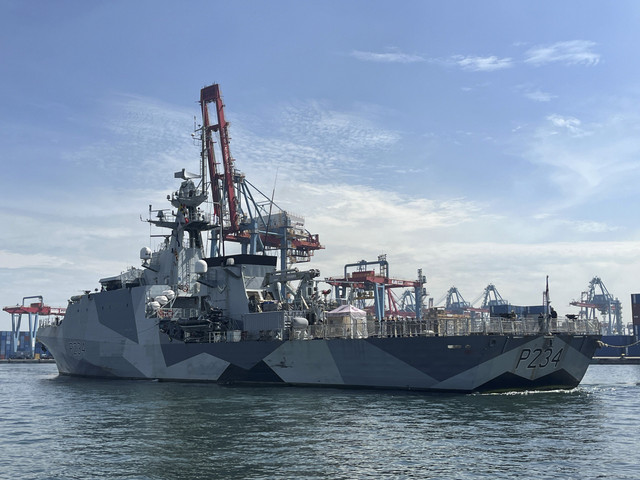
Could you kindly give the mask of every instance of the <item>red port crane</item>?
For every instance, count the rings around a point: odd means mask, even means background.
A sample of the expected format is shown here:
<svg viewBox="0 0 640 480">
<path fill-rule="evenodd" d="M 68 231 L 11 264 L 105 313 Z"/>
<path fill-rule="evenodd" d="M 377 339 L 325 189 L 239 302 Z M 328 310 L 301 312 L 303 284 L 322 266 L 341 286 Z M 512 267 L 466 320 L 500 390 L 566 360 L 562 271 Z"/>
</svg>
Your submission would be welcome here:
<svg viewBox="0 0 640 480">
<path fill-rule="evenodd" d="M 304 220 L 279 208 L 271 198 L 262 193 L 246 179 L 244 175 L 236 170 L 230 151 L 229 124 L 225 117 L 223 101 L 219 85 L 213 84 L 202 89 L 200 99 L 203 120 L 202 133 L 202 160 L 208 169 L 215 215 L 222 224 L 214 240 L 212 251 L 214 257 L 220 250 L 224 256 L 224 240 L 243 244 L 243 253 L 255 254 L 259 251 L 281 250 L 281 269 L 286 270 L 288 264 L 303 261 L 308 261 L 315 250 L 322 249 L 318 234 L 313 235 L 303 228 Z M 214 133 L 218 133 L 222 158 L 221 170 L 215 159 L 214 148 Z M 209 113 L 209 104 L 215 104 L 217 123 L 212 123 Z M 260 202 L 256 201 L 256 197 L 260 198 Z"/>
<path fill-rule="evenodd" d="M 44 304 L 42 295 L 23 297 L 22 305 L 8 306 L 2 309 L 11 314 L 12 318 L 13 352 L 15 355 L 19 339 L 22 315 L 27 314 L 29 318 L 29 332 L 31 344 L 29 354 L 33 356 L 36 332 L 38 325 L 38 318 L 40 315 L 45 316 L 53 315 L 60 316 L 65 316 L 66 308 L 51 307 Z M 26 300 L 37 299 L 40 301 L 26 304 Z"/>
<path fill-rule="evenodd" d="M 221 210 L 225 196 L 228 200 L 229 214 L 229 221 L 228 232 L 235 232 L 239 230 L 238 211 L 238 203 L 233 182 L 234 161 L 230 154 L 228 128 L 229 123 L 225 120 L 223 103 L 218 83 L 202 88 L 200 102 L 202 113 L 205 145 L 215 212 L 218 218 L 222 218 Z M 223 172 L 218 172 L 214 156 L 212 132 L 218 132 L 220 139 L 220 146 L 222 154 Z M 208 103 L 215 103 L 218 123 L 212 125 L 209 118 Z"/>
</svg>

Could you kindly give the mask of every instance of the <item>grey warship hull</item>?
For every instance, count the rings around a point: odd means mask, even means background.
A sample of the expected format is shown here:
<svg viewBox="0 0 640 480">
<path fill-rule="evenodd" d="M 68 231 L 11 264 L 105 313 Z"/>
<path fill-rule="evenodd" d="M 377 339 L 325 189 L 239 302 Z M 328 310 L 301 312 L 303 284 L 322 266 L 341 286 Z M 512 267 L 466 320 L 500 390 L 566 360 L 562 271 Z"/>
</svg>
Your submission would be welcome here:
<svg viewBox="0 0 640 480">
<path fill-rule="evenodd" d="M 181 181 L 179 188 L 167 196 L 170 207 L 154 210 L 150 204 L 148 222 L 164 233 L 150 239 L 164 238 L 154 251 L 145 246 L 140 252 L 141 266 L 100 280 L 101 288 L 70 298 L 64 317 L 41 322 L 36 338 L 54 355 L 60 374 L 94 377 L 263 384 L 404 389 L 430 391 L 469 392 L 502 390 L 574 388 L 581 380 L 597 347 L 599 326 L 576 318 L 557 319 L 549 305 L 548 291 L 538 317 L 493 318 L 485 312 L 456 315 L 423 306 L 426 279 L 418 269 L 418 280 L 404 281 L 390 278 L 386 258 L 346 265 L 344 278 L 318 280 L 319 270 L 300 271 L 292 266 L 309 261 L 314 251 L 323 248 L 318 237 L 304 229 L 304 219 L 279 208 L 272 199 L 255 189 L 237 169 L 229 150 L 228 124 L 218 84 L 201 89 L 202 126 L 196 130 L 201 142 L 200 170 L 197 175 L 184 169 L 173 176 Z M 413 288 L 413 313 L 400 315 L 385 308 L 385 288 Z M 241 253 L 227 256 L 226 244 L 233 243 Z M 215 104 L 217 123 L 210 121 L 208 104 Z M 366 311 L 365 299 L 374 299 L 375 314 Z M 222 160 L 217 162 L 213 146 L 219 145 Z M 347 266 L 356 266 L 359 270 L 348 275 Z M 335 290 L 318 288 L 323 281 Z M 371 270 L 368 265 L 378 265 L 380 271 Z"/>
<path fill-rule="evenodd" d="M 85 295 L 69 308 L 62 325 L 41 326 L 37 337 L 53 354 L 61 374 L 92 377 L 212 382 L 227 384 L 257 384 L 396 389 L 463 393 L 510 390 L 571 389 L 579 384 L 597 347 L 598 335 L 561 333 L 547 334 L 494 334 L 436 335 L 431 331 L 411 336 L 378 335 L 365 338 L 323 338 L 251 340 L 226 336 L 218 341 L 194 342 L 176 340 L 158 329 L 156 320 L 145 315 L 145 286 Z"/>
</svg>

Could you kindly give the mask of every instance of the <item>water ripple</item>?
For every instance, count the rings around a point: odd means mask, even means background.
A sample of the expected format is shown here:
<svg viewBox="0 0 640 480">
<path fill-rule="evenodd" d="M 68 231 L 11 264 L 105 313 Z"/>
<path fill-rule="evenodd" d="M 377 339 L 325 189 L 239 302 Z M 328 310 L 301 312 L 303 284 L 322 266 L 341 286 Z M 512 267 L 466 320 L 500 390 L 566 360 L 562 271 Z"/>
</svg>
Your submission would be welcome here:
<svg viewBox="0 0 640 480">
<path fill-rule="evenodd" d="M 211 479 L 362 479 L 377 478 L 416 479 L 500 479 L 533 478 L 558 479 L 637 478 L 635 433 L 639 426 L 637 400 L 639 392 L 640 366 L 591 366 L 581 387 L 572 391 L 489 395 L 426 395 L 410 393 L 320 389 L 224 387 L 210 384 L 189 384 L 136 381 L 108 381 L 57 377 L 54 365 L 11 365 L 0 365 L 0 377 L 7 400 L 0 404 L 3 436 L 0 477 L 28 479 Z"/>
</svg>

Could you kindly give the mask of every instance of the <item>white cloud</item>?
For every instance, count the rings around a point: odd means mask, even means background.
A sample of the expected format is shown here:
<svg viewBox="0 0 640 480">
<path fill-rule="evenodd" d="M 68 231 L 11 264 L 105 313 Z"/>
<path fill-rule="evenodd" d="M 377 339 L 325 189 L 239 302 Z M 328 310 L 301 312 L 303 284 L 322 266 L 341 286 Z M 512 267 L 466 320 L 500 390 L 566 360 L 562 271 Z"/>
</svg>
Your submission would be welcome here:
<svg viewBox="0 0 640 480">
<path fill-rule="evenodd" d="M 567 221 L 566 224 L 574 228 L 581 233 L 604 233 L 613 232 L 620 229 L 620 227 L 607 224 L 603 222 L 587 221 Z"/>
<path fill-rule="evenodd" d="M 64 158 L 73 164 L 80 174 L 90 165 L 96 166 L 106 175 L 119 178 L 121 185 L 137 184 L 139 188 L 147 188 L 151 186 L 166 185 L 163 172 L 167 169 L 180 169 L 185 160 L 199 154 L 191 137 L 194 111 L 165 104 L 155 99 L 138 95 L 120 94 L 103 101 L 104 117 L 99 128 L 102 134 L 82 147 L 65 153 Z"/>
<path fill-rule="evenodd" d="M 513 62 L 511 58 L 499 58 L 495 56 L 482 57 L 476 56 L 470 56 L 456 55 L 450 58 L 453 63 L 466 70 L 475 71 L 494 71 L 509 68 L 513 66 Z"/>
<path fill-rule="evenodd" d="M 359 106 L 351 110 L 338 110 L 321 101 L 309 101 L 286 105 L 273 110 L 273 119 L 269 118 L 258 124 L 239 121 L 233 122 L 233 151 L 238 159 L 237 167 L 248 174 L 248 178 L 261 179 L 269 172 L 268 182 L 272 182 L 275 172 L 279 172 L 278 189 L 285 188 L 286 179 L 316 180 L 320 174 L 325 178 L 339 181 L 345 178 L 355 178 L 370 175 L 373 168 L 370 159 L 380 162 L 382 153 L 388 151 L 402 139 L 401 132 L 380 128 L 380 113 L 366 106 Z M 269 135 L 254 132 L 263 132 L 265 124 L 278 124 L 278 129 L 271 129 Z"/>
<path fill-rule="evenodd" d="M 591 234 L 608 233 L 620 230 L 619 226 L 609 224 L 604 222 L 592 221 L 585 221 L 577 219 L 559 218 L 556 214 L 548 212 L 543 212 L 533 215 L 533 218 L 543 224 L 547 225 L 549 229 L 557 230 L 559 229 L 571 232 L 570 235 L 575 234 Z"/>
<path fill-rule="evenodd" d="M 392 50 L 392 51 L 382 53 L 354 50 L 349 54 L 353 57 L 361 61 L 385 63 L 413 63 L 426 61 L 425 59 L 419 55 L 402 53 L 402 52 Z"/>
<path fill-rule="evenodd" d="M 327 145 L 335 142 L 340 149 L 357 150 L 361 149 L 382 148 L 386 147 L 397 142 L 401 136 L 396 132 L 382 130 L 373 122 L 358 112 L 339 111 L 333 110 L 317 102 L 311 102 L 302 110 L 290 108 L 285 116 L 284 122 L 288 122 L 282 127 L 288 131 L 296 124 L 298 128 L 307 129 L 300 132 L 306 135 L 312 134 L 322 143 Z"/>
<path fill-rule="evenodd" d="M 526 91 L 523 95 L 531 100 L 539 102 L 548 102 L 552 99 L 557 97 L 546 92 L 537 89 L 535 90 Z"/>
<path fill-rule="evenodd" d="M 558 42 L 550 45 L 544 45 L 536 46 L 528 50 L 525 54 L 525 62 L 538 66 L 550 63 L 558 62 L 570 65 L 582 65 L 593 66 L 598 64 L 600 60 L 600 54 L 593 52 L 592 50 L 596 43 L 591 41 L 579 40 Z"/>
<path fill-rule="evenodd" d="M 522 156 L 537 165 L 544 166 L 548 181 L 557 188 L 552 190 L 555 210 L 581 205 L 590 205 L 595 208 L 598 202 L 608 198 L 613 194 L 618 195 L 627 190 L 631 192 L 640 180 L 640 165 L 637 160 L 640 156 L 640 141 L 637 134 L 640 129 L 640 117 L 634 113 L 617 113 L 613 114 L 601 114 L 596 121 L 585 122 L 575 117 L 555 114 L 548 116 L 529 139 Z"/>
<path fill-rule="evenodd" d="M 582 122 L 578 119 L 574 117 L 570 116 L 563 116 L 556 114 L 551 115 L 546 118 L 551 124 L 555 126 L 565 130 L 569 133 L 574 136 L 580 136 L 587 135 L 590 133 L 584 131 L 581 127 Z"/>
<path fill-rule="evenodd" d="M 12 269 L 30 268 L 53 267 L 60 266 L 71 263 L 60 257 L 38 253 L 25 254 L 4 250 L 0 250 L 0 264 L 1 268 Z"/>
</svg>

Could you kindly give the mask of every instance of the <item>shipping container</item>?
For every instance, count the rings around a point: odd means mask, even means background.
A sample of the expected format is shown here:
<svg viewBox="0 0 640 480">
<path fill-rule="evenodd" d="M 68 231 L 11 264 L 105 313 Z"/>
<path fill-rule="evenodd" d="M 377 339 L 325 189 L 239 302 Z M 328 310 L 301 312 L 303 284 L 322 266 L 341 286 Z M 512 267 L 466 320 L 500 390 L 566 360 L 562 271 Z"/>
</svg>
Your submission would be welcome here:
<svg viewBox="0 0 640 480">
<path fill-rule="evenodd" d="M 36 340 L 33 352 L 31 350 L 31 341 L 32 335 L 28 332 L 19 332 L 19 343 L 14 350 L 14 339 L 12 331 L 0 331 L 0 358 L 4 359 L 12 357 L 15 353 L 19 356 L 35 356 L 37 353 L 42 358 L 52 358 L 50 354 L 42 344 Z"/>
<path fill-rule="evenodd" d="M 633 333 L 635 337 L 640 337 L 640 294 L 631 294 L 632 313 L 632 317 Z"/>
<path fill-rule="evenodd" d="M 505 315 L 509 314 L 514 313 L 519 316 L 537 316 L 545 313 L 545 306 L 541 305 L 528 306 L 508 305 L 493 305 L 489 307 L 491 316 L 496 316 Z"/>
<path fill-rule="evenodd" d="M 38 342 L 36 342 L 34 349 L 34 355 L 38 355 L 41 357 L 47 357 L 48 353 L 45 349 L 42 343 Z"/>
</svg>

